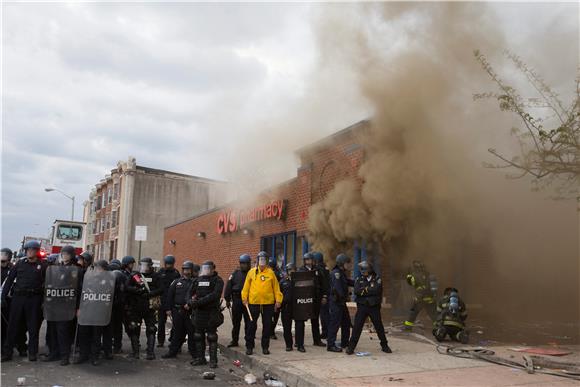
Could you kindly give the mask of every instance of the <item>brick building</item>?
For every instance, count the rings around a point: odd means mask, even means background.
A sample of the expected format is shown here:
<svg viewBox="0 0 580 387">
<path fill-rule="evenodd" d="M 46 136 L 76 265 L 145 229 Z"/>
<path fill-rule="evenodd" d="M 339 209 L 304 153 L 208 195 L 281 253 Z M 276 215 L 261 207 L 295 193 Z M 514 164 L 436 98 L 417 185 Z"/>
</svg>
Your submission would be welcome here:
<svg viewBox="0 0 580 387">
<path fill-rule="evenodd" d="M 126 162 L 119 161 L 116 168 L 96 185 L 90 194 L 89 200 L 84 203 L 84 220 L 87 224 L 86 249 L 94 253 L 96 259 L 119 259 L 125 255 L 146 256 L 159 260 L 163 252 L 162 247 L 163 227 L 178 220 L 186 214 L 192 215 L 222 204 L 226 201 L 227 184 L 219 181 L 141 166 L 136 164 L 135 158 L 130 157 Z M 135 240 L 135 226 L 147 226 L 147 240 L 140 243 Z"/>
<path fill-rule="evenodd" d="M 300 162 L 296 177 L 263 192 L 250 202 L 235 202 L 201 213 L 165 228 L 163 250 L 165 255 L 170 254 L 175 256 L 179 263 L 188 258 L 197 263 L 210 259 L 216 263 L 217 269 L 223 276 L 227 276 L 238 264 L 238 257 L 245 252 L 254 256 L 261 250 L 267 251 L 271 256 L 276 256 L 280 267 L 291 261 L 302 265 L 302 255 L 309 250 L 307 231 L 307 222 L 310 205 L 322 200 L 338 181 L 348 177 L 357 178 L 358 169 L 364 159 L 364 150 L 361 144 L 361 137 L 368 128 L 369 121 L 362 121 L 301 149 L 296 152 Z M 374 257 L 363 241 L 353 241 L 355 250 L 350 253 L 356 263 L 362 259 L 367 258 L 375 262 L 375 267 L 385 276 L 389 274 L 387 264 L 382 260 Z M 389 289 L 385 289 L 385 295 L 389 294 Z"/>
</svg>

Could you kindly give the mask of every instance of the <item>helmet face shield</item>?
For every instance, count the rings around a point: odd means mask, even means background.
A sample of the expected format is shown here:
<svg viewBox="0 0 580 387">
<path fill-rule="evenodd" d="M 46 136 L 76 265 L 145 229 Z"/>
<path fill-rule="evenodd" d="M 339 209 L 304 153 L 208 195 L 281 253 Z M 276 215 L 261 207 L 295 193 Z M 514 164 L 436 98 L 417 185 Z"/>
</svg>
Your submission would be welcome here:
<svg viewBox="0 0 580 387">
<path fill-rule="evenodd" d="M 213 274 L 213 267 L 214 266 L 205 264 L 201 266 L 201 269 L 199 275 L 202 276 L 209 276 Z"/>
<path fill-rule="evenodd" d="M 145 273 L 149 273 L 151 269 L 151 264 L 150 264 L 146 262 L 141 262 L 140 265 L 140 272 Z"/>
<path fill-rule="evenodd" d="M 259 256 L 258 259 L 258 265 L 261 267 L 265 267 L 268 263 L 268 258 L 264 256 Z"/>
</svg>

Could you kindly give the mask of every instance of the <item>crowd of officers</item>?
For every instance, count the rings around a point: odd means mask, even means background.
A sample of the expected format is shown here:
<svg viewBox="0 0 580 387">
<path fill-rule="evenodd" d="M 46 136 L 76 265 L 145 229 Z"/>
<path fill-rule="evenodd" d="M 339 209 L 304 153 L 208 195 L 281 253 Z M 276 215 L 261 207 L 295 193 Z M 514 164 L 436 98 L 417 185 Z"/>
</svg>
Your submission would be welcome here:
<svg viewBox="0 0 580 387">
<path fill-rule="evenodd" d="M 239 256 L 239 267 L 229 277 L 225 285 L 212 261 L 206 261 L 201 266 L 187 260 L 181 265 L 181 274 L 175 267 L 175 257 L 165 256 L 161 270 L 155 272 L 151 258 L 141 258 L 138 265 L 131 255 L 119 260 L 94 262 L 89 251 L 76 256 L 71 246 L 64 247 L 59 255 L 51 255 L 45 262 L 37 258 L 40 246 L 35 240 L 24 245 L 26 256 L 10 267 L 11 250 L 2 248 L 2 361 L 12 360 L 14 347 L 31 361 L 37 361 L 40 326 L 43 320 L 42 309 L 44 280 L 47 265 L 71 265 L 79 268 L 79 297 L 82 287 L 82 279 L 88 270 L 113 271 L 115 278 L 115 289 L 110 323 L 103 327 L 78 325 L 76 320 L 47 323 L 46 340 L 49 352 L 40 359 L 46 361 L 60 361 L 63 366 L 68 365 L 72 347 L 78 346 L 79 354 L 74 363 L 90 362 L 97 366 L 102 355 L 106 360 L 122 352 L 123 328 L 131 342 L 130 358 L 139 359 L 141 328 L 145 323 L 146 359 L 155 360 L 155 347 L 165 346 L 165 328 L 168 318 L 172 323 L 168 351 L 161 358 L 176 358 L 187 339 L 187 348 L 194 366 L 206 364 L 206 343 L 209 350 L 209 367 L 217 367 L 218 328 L 224 321 L 224 309 L 228 309 L 232 322 L 231 340 L 227 347 L 239 347 L 241 324 L 244 320 L 244 339 L 247 356 L 254 353 L 258 318 L 261 319 L 262 333 L 260 344 L 263 355 L 269 355 L 270 339 L 277 339 L 275 328 L 281 317 L 286 351 L 305 351 L 305 321 L 293 315 L 293 277 L 296 272 L 314 272 L 315 288 L 310 322 L 314 346 L 326 347 L 327 351 L 353 354 L 367 318 L 373 323 L 383 352 L 391 354 L 381 316 L 381 306 L 383 295 L 382 280 L 369 261 L 359 262 L 360 276 L 353 281 L 349 277 L 351 260 L 346 254 L 339 254 L 331 271 L 325 266 L 323 254 L 319 252 L 305 253 L 301 268 L 289 262 L 282 271 L 278 268 L 276 259 L 263 252 L 258 253 L 254 267 L 250 254 Z M 433 279 L 421 262 L 415 261 L 406 279 L 415 291 L 414 303 L 405 327 L 411 330 L 419 312 L 425 308 L 433 320 L 433 334 L 440 342 L 448 335 L 453 340 L 467 342 L 468 338 L 464 323 L 467 316 L 464 304 L 455 288 L 447 288 L 442 298 L 437 302 Z M 352 326 L 347 303 L 351 298 L 351 287 L 357 308 Z M 340 340 L 336 337 L 340 328 Z M 222 307 L 222 293 L 225 303 Z"/>
</svg>

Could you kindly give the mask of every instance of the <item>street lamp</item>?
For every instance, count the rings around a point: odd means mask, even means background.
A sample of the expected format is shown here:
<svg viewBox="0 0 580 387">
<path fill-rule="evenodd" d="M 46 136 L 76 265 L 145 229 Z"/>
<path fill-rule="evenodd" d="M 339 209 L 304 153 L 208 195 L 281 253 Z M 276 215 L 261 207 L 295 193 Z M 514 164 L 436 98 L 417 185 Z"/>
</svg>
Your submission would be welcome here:
<svg viewBox="0 0 580 387">
<path fill-rule="evenodd" d="M 58 189 L 54 188 L 44 188 L 45 192 L 49 192 L 56 191 L 60 193 L 66 197 L 70 199 L 71 199 L 72 203 L 71 220 L 72 221 L 74 221 L 74 213 L 75 201 L 75 197 L 73 196 L 71 196 Z"/>
</svg>

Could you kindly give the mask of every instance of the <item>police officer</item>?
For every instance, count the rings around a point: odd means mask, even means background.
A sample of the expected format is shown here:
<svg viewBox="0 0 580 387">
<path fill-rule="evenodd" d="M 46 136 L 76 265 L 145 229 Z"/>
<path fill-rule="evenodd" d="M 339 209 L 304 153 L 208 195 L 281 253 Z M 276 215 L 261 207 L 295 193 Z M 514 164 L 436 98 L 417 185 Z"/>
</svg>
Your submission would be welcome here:
<svg viewBox="0 0 580 387">
<path fill-rule="evenodd" d="M 224 282 L 215 270 L 215 264 L 211 261 L 207 261 L 202 264 L 199 277 L 193 282 L 188 298 L 188 303 L 193 312 L 195 351 L 196 358 L 190 363 L 193 365 L 202 365 L 206 363 L 205 356 L 205 343 L 206 337 L 209 347 L 209 364 L 210 368 L 217 368 L 217 352 L 218 342 L 217 327 L 223 323 L 223 315 L 220 308 L 220 300 L 224 285 Z"/>
<path fill-rule="evenodd" d="M 283 299 L 281 309 L 281 315 L 283 327 L 283 334 L 287 351 L 293 351 L 292 320 L 293 322 L 293 303 L 292 293 L 293 287 L 292 280 L 292 276 L 296 271 L 296 266 L 293 262 L 286 265 L 286 273 L 280 281 L 280 287 L 283 295 Z M 299 333 L 298 321 L 295 322 L 296 341 L 299 352 L 305 352 L 304 345 L 304 324 L 302 321 L 301 329 L 301 333 Z"/>
<path fill-rule="evenodd" d="M 47 327 L 49 354 L 43 361 L 54 361 L 60 358 L 62 367 L 69 364 L 70 349 L 73 339 L 72 335 L 75 324 L 73 319 L 66 321 L 51 321 L 47 322 Z M 74 264 L 75 250 L 73 246 L 67 245 L 61 249 L 60 259 L 61 259 L 60 265 L 73 268 L 77 271 L 76 275 L 78 279 L 77 281 L 76 300 L 76 309 L 78 310 L 80 302 L 80 296 L 82 289 L 82 270 Z"/>
<path fill-rule="evenodd" d="M 443 341 L 448 334 L 452 340 L 460 342 L 463 344 L 467 344 L 469 340 L 469 335 L 465 328 L 465 321 L 467 317 L 466 307 L 463 300 L 459 297 L 457 288 L 446 288 L 443 296 L 439 301 L 437 306 L 438 316 L 432 333 L 439 342 Z"/>
<path fill-rule="evenodd" d="M 257 268 L 249 270 L 242 292 L 242 303 L 248 308 L 252 318 L 250 322 L 246 336 L 246 355 L 253 355 L 254 342 L 257 326 L 257 320 L 261 315 L 262 321 L 262 336 L 261 340 L 262 352 L 265 355 L 270 354 L 269 345 L 272 328 L 273 316 L 276 309 L 280 308 L 283 298 L 278 281 L 274 272 L 268 265 L 268 256 L 266 252 L 262 251 L 257 255 Z"/>
<path fill-rule="evenodd" d="M 0 286 L 3 286 L 5 281 L 8 276 L 11 267 L 12 251 L 8 248 L 2 248 L 0 251 L 1 277 Z M 1 338 L 2 343 L 6 343 L 6 334 L 9 316 L 9 311 L 7 303 L 2 302 L 1 307 Z"/>
<path fill-rule="evenodd" d="M 312 253 L 309 252 L 303 255 L 303 266 L 297 271 L 302 272 L 313 271 L 315 275 L 314 277 L 315 281 L 315 293 L 311 323 L 313 341 L 313 345 L 316 346 L 324 347 L 327 345 L 321 341 L 319 321 L 320 311 L 321 305 L 327 303 L 327 294 L 324 288 L 324 280 L 322 271 L 314 264 L 314 257 Z"/>
<path fill-rule="evenodd" d="M 20 329 L 20 321 L 25 321 L 28 333 L 29 346 L 28 351 L 29 361 L 37 361 L 39 338 L 39 331 L 42 320 L 42 313 L 41 308 L 43 296 L 43 290 L 46 267 L 45 263 L 40 261 L 37 256 L 40 249 L 40 243 L 34 240 L 28 242 L 23 246 L 27 257 L 18 262 L 10 271 L 2 291 L 2 303 L 6 303 L 6 297 L 12 290 L 13 294 L 10 306 L 10 316 L 7 331 L 7 339 L 4 343 L 4 353 L 1 361 L 11 361 L 14 345 Z"/>
<path fill-rule="evenodd" d="M 122 270 L 122 263 L 117 259 L 113 259 L 109 264 L 109 270 L 113 272 L 115 276 L 115 289 L 111 314 L 112 333 L 113 341 L 113 353 L 116 354 L 122 353 L 123 327 L 123 322 L 124 308 L 126 301 L 126 296 L 125 291 L 127 279 Z"/>
<path fill-rule="evenodd" d="M 358 343 L 365 321 L 369 316 L 377 333 L 383 353 L 392 353 L 387 341 L 381 315 L 382 291 L 383 293 L 382 282 L 380 276 L 376 274 L 371 263 L 363 261 L 358 264 L 361 274 L 354 283 L 354 291 L 357 308 L 354 325 L 351 338 L 346 353 L 352 355 Z"/>
<path fill-rule="evenodd" d="M 188 300 L 188 295 L 193 282 L 198 275 L 200 269 L 199 265 L 187 260 L 182 263 L 182 276 L 171 283 L 167 293 L 167 301 L 172 306 L 171 311 L 165 312 L 171 316 L 173 324 L 173 338 L 170 343 L 168 352 L 161 358 L 175 358 L 180 350 L 187 334 L 189 353 L 193 356 L 195 352 L 194 337 L 194 329 L 191 321 Z"/>
<path fill-rule="evenodd" d="M 158 331 L 157 333 L 158 347 L 163 347 L 165 340 L 165 329 L 167 317 L 171 315 L 172 306 L 170 302 L 168 302 L 167 295 L 169 287 L 173 281 L 181 277 L 178 270 L 174 269 L 175 261 L 175 257 L 171 255 L 166 255 L 163 260 L 164 267 L 159 270 L 158 274 L 160 278 L 160 281 L 163 292 L 161 298 L 161 308 L 158 314 Z M 170 335 L 170 342 L 174 333 L 174 328 L 172 327 Z"/>
<path fill-rule="evenodd" d="M 153 270 L 153 263 L 151 258 L 145 257 L 140 260 L 140 272 L 133 271 L 127 285 L 127 304 L 128 304 L 126 329 L 131 341 L 132 351 L 132 358 L 139 359 L 139 339 L 143 320 L 146 326 L 147 348 L 146 360 L 152 360 L 156 358 L 154 353 L 157 316 L 157 309 L 160 304 L 159 298 L 163 291 L 161 287 L 158 275 Z M 159 301 L 157 307 L 155 304 Z"/>
<path fill-rule="evenodd" d="M 278 266 L 276 257 L 269 257 L 269 261 L 268 263 L 270 267 L 274 272 L 279 283 L 283 276 L 282 272 Z M 271 332 L 271 339 L 277 340 L 277 337 L 275 333 L 275 329 L 279 320 L 280 314 L 280 308 L 279 308 L 275 310 L 273 317 L 272 327 Z"/>
<path fill-rule="evenodd" d="M 346 254 L 339 254 L 336 259 L 336 264 L 331 273 L 330 278 L 329 322 L 327 346 L 327 351 L 336 352 L 342 352 L 342 348 L 347 347 L 349 339 L 351 322 L 350 317 L 346 303 L 348 299 L 348 287 L 354 285 L 354 282 L 348 278 L 346 273 L 349 269 L 350 259 Z M 341 330 L 341 347 L 336 347 L 336 338 L 339 326 Z"/>
<path fill-rule="evenodd" d="M 434 291 L 431 287 L 431 276 L 423 264 L 419 261 L 415 260 L 406 277 L 407 283 L 415 289 L 415 295 L 413 300 L 413 304 L 410 311 L 408 319 L 404 323 L 405 330 L 411 331 L 416 319 L 421 310 L 425 309 L 432 321 L 434 326 L 437 318 L 435 299 L 436 295 Z"/>
<path fill-rule="evenodd" d="M 315 265 L 321 275 L 322 279 L 322 285 L 324 294 L 329 295 L 329 290 L 330 272 L 326 266 L 324 262 L 324 257 L 322 253 L 316 251 L 312 253 Z M 328 325 L 329 319 L 329 303 L 323 299 L 320 306 L 320 314 L 321 332 L 320 336 L 322 340 L 327 338 Z"/>
<path fill-rule="evenodd" d="M 92 254 L 87 251 L 83 251 L 77 258 L 77 264 L 86 272 L 88 268 L 92 266 L 94 258 Z"/>
<path fill-rule="evenodd" d="M 247 330 L 250 322 L 248 313 L 242 302 L 241 295 L 244 285 L 246 277 L 251 265 L 251 258 L 249 254 L 242 254 L 239 258 L 239 268 L 234 271 L 230 276 L 227 282 L 224 293 L 224 298 L 226 302 L 226 307 L 231 310 L 232 325 L 231 340 L 227 347 L 238 347 L 239 335 L 242 317 L 244 320 L 244 331 L 247 335 Z"/>
</svg>

